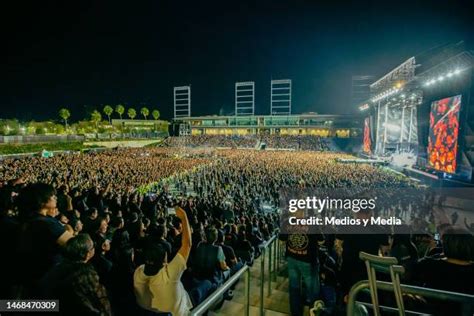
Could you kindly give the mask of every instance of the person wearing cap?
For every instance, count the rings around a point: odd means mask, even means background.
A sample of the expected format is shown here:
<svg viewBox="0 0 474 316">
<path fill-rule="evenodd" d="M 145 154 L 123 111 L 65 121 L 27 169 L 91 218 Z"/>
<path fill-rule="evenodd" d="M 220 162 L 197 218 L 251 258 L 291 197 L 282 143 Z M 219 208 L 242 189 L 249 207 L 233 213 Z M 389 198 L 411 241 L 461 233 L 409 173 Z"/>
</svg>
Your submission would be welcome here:
<svg viewBox="0 0 474 316">
<path fill-rule="evenodd" d="M 192 302 L 181 281 L 180 280 L 183 273 L 187 268 L 186 263 L 188 259 L 192 244 L 191 239 L 191 231 L 187 216 L 184 210 L 179 207 L 176 210 L 176 216 L 181 220 L 182 226 L 182 237 L 181 246 L 175 257 L 168 264 L 168 254 L 167 249 L 160 244 L 148 244 L 144 250 L 144 255 L 145 263 L 137 268 L 134 274 L 134 287 L 138 305 L 144 309 L 157 312 L 170 312 L 173 316 L 188 315 L 189 311 L 192 307 Z"/>
</svg>

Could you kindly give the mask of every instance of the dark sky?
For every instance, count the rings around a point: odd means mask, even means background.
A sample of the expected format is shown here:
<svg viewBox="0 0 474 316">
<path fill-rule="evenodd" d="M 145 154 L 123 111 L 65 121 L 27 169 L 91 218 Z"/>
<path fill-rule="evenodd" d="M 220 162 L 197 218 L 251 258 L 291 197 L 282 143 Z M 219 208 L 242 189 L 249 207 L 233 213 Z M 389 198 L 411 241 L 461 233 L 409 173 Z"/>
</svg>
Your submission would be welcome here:
<svg viewBox="0 0 474 316">
<path fill-rule="evenodd" d="M 74 119 L 84 118 L 93 108 L 102 109 L 103 105 L 122 103 L 135 106 L 137 110 L 145 103 L 150 109 L 158 108 L 166 119 L 172 116 L 172 86 L 192 84 L 192 115 L 217 114 L 222 106 L 227 114 L 234 109 L 234 81 L 256 81 L 256 114 L 269 114 L 270 79 L 293 79 L 293 112 L 346 113 L 356 111 L 350 107 L 351 76 L 359 74 L 381 75 L 406 59 L 436 46 L 462 40 L 472 49 L 473 38 L 473 16 L 469 1 L 312 1 L 157 1 L 83 1 L 11 1 L 14 5 L 0 8 L 1 37 L 0 60 L 0 118 L 41 119 L 56 118 L 58 109 L 64 106 L 70 108 Z"/>
</svg>

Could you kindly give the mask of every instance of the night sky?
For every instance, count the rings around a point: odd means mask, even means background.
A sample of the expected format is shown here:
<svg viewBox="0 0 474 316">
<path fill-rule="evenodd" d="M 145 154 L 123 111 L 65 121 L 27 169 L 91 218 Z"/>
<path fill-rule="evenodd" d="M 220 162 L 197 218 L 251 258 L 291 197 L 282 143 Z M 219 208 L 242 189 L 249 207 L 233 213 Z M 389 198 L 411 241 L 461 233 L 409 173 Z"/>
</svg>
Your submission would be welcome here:
<svg viewBox="0 0 474 316">
<path fill-rule="evenodd" d="M 234 81 L 256 81 L 256 114 L 269 114 L 270 79 L 293 79 L 293 112 L 348 113 L 358 111 L 350 106 L 351 76 L 362 74 L 382 75 L 406 59 L 439 45 L 464 40 L 469 48 L 473 48 L 474 33 L 471 1 L 306 1 L 192 1 L 157 1 L 12 1 L 15 7 L 2 5 L 0 12 L 1 35 L 0 62 L 0 118 L 18 118 L 22 120 L 56 118 L 60 106 L 71 109 L 73 120 L 81 119 L 96 108 L 101 110 L 104 104 L 134 106 L 137 110 L 144 105 L 151 109 L 158 108 L 166 119 L 172 116 L 172 86 L 192 84 L 192 115 L 218 114 L 221 108 L 226 115 L 234 110 Z"/>
</svg>

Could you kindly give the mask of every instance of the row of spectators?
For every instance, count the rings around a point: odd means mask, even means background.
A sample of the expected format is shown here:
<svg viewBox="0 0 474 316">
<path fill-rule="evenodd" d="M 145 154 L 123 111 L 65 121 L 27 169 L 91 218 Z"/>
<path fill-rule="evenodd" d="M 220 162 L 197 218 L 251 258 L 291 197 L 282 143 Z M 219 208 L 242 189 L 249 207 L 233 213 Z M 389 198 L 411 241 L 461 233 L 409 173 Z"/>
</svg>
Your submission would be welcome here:
<svg viewBox="0 0 474 316">
<path fill-rule="evenodd" d="M 200 135 L 173 137 L 169 137 L 164 141 L 164 145 L 168 147 L 219 147 L 242 148 L 255 148 L 261 144 L 265 144 L 267 148 L 278 149 L 308 150 L 315 151 L 325 151 L 329 150 L 329 142 L 323 138 L 318 136 L 306 135 L 235 135 L 230 136 L 222 135 Z"/>
<path fill-rule="evenodd" d="M 235 135 L 231 136 L 221 135 L 194 135 L 192 136 L 169 137 L 164 140 L 164 145 L 168 147 L 219 147 L 242 148 L 254 148 L 257 144 L 257 140 L 256 136 L 250 135 Z"/>
<path fill-rule="evenodd" d="M 301 150 L 318 151 L 329 151 L 329 141 L 325 139 L 318 136 L 306 135 L 266 135 L 259 138 L 261 142 L 265 143 L 268 148 L 287 149 Z"/>
</svg>

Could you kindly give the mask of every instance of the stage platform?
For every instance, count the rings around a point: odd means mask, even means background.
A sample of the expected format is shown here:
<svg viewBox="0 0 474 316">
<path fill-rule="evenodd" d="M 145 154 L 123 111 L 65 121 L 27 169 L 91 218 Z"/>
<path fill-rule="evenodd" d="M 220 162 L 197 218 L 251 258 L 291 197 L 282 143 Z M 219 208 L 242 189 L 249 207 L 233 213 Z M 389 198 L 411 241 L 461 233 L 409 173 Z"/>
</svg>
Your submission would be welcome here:
<svg viewBox="0 0 474 316">
<path fill-rule="evenodd" d="M 403 167 L 403 173 L 411 178 L 418 180 L 430 186 L 435 187 L 474 187 L 474 185 L 470 183 L 448 178 L 444 178 L 434 174 L 421 170 L 411 167 Z"/>
</svg>

